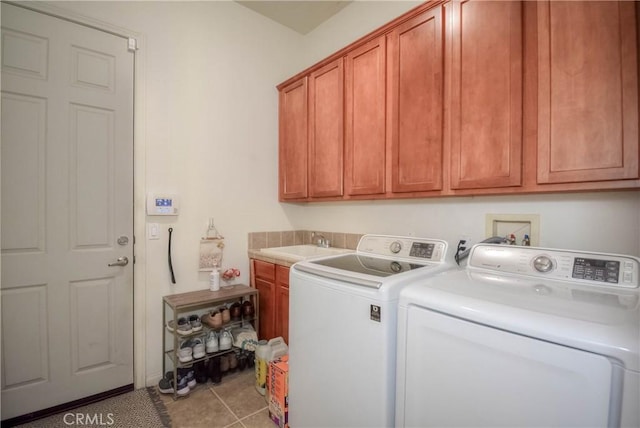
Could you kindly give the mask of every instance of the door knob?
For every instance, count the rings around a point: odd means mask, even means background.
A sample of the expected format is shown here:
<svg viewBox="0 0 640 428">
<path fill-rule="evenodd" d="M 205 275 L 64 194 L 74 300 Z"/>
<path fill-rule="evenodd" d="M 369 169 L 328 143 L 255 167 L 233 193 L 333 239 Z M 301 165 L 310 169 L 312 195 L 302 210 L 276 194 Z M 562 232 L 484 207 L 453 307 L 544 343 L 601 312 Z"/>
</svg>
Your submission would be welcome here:
<svg viewBox="0 0 640 428">
<path fill-rule="evenodd" d="M 126 266 L 129 262 L 129 261 L 127 257 L 119 257 L 116 262 L 110 263 L 108 265 L 109 267 L 118 266 Z"/>
</svg>

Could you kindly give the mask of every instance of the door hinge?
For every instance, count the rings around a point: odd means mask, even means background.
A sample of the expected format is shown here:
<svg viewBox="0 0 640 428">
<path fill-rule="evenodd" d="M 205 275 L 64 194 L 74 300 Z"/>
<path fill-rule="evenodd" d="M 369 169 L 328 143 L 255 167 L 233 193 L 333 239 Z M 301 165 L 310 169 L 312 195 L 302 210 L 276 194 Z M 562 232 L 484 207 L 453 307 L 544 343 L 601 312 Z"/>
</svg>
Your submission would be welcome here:
<svg viewBox="0 0 640 428">
<path fill-rule="evenodd" d="M 137 40 L 134 38 L 128 38 L 128 46 L 127 46 L 129 51 L 135 51 L 138 49 L 137 46 Z"/>
</svg>

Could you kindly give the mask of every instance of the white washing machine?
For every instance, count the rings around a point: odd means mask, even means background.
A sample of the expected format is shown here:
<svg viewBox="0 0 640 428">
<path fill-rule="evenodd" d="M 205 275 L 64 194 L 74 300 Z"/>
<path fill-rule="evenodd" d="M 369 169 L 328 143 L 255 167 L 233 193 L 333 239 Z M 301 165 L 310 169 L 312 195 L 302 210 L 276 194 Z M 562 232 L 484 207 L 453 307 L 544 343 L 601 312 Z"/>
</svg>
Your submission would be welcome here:
<svg viewBox="0 0 640 428">
<path fill-rule="evenodd" d="M 550 249 L 480 244 L 473 247 L 467 268 L 448 272 L 404 288 L 399 302 L 396 426 L 428 427 L 465 426 L 482 427 L 515 426 L 556 427 L 640 427 L 640 353 L 639 258 L 625 256 Z"/>
<path fill-rule="evenodd" d="M 397 306 L 400 291 L 403 286 L 442 271 L 452 265 L 444 262 L 448 243 L 439 240 L 375 235 L 366 235 L 361 238 L 355 253 L 298 262 L 292 266 L 290 274 L 289 345 L 289 421 L 291 427 L 391 427 L 394 423 L 395 373 Z"/>
</svg>

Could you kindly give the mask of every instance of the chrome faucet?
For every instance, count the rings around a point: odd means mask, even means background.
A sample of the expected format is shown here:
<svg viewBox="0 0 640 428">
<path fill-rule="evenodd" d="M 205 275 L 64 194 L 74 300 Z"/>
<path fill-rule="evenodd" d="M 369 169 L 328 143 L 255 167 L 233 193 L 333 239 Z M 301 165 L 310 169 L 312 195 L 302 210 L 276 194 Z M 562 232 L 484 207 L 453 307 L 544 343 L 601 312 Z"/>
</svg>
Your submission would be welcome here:
<svg viewBox="0 0 640 428">
<path fill-rule="evenodd" d="M 326 238 L 320 233 L 316 232 L 312 232 L 312 237 L 311 235 L 312 242 L 316 244 L 318 247 L 329 248 L 330 246 L 330 240 Z"/>
</svg>

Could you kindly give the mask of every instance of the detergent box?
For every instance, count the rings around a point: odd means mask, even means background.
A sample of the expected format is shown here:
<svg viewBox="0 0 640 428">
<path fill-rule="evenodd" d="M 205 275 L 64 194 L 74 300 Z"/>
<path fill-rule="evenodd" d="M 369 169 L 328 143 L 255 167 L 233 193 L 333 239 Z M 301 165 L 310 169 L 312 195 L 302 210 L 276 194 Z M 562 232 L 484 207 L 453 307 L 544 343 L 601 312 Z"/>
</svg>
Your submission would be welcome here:
<svg viewBox="0 0 640 428">
<path fill-rule="evenodd" d="M 270 362 L 269 366 L 267 387 L 268 393 L 269 414 L 271 419 L 279 428 L 288 428 L 288 355 Z"/>
</svg>

